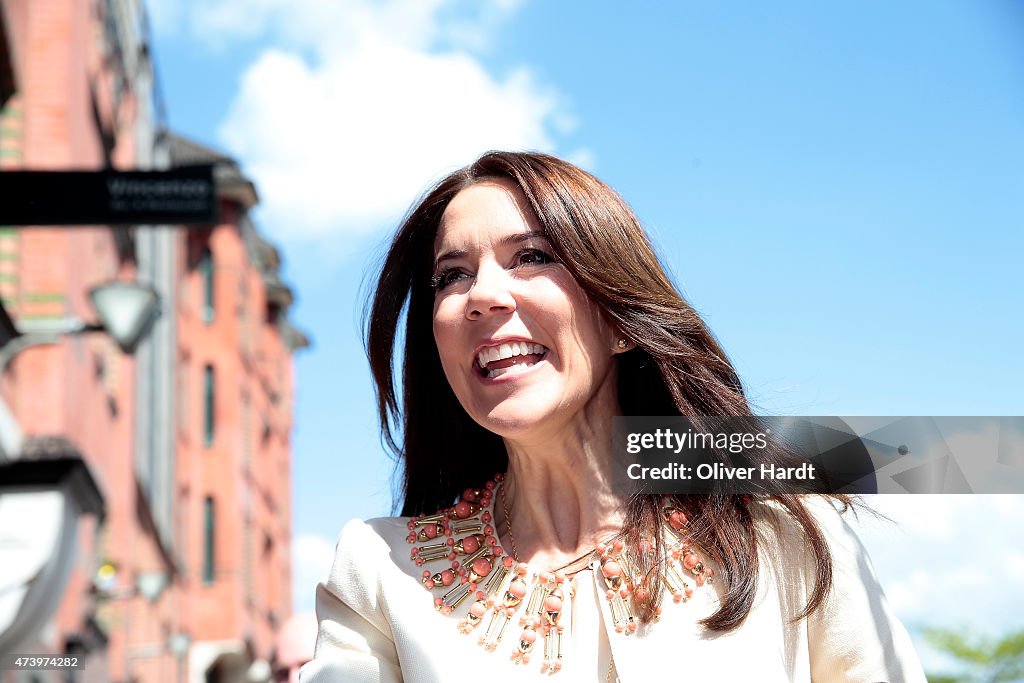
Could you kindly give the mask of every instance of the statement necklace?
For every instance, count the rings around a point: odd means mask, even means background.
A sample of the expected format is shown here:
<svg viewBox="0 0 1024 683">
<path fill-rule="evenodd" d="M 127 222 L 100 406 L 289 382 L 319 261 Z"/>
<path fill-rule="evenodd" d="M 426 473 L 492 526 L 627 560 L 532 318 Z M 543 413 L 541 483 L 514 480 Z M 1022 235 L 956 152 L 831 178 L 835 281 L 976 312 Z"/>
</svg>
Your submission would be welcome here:
<svg viewBox="0 0 1024 683">
<path fill-rule="evenodd" d="M 435 608 L 448 616 L 468 599 L 472 599 L 465 617 L 457 623 L 462 634 L 479 633 L 478 643 L 489 651 L 497 650 L 516 615 L 522 631 L 510 657 L 516 663 L 528 664 L 539 639 L 543 642 L 542 672 L 555 673 L 563 668 L 566 602 L 574 598 L 572 577 L 598 559 L 614 631 L 628 636 L 639 628 L 634 613 L 634 602 L 650 598 L 640 579 L 640 573 L 624 547 L 623 539 L 616 537 L 555 570 L 533 571 L 518 559 L 503 490 L 505 521 L 513 556 L 505 555 L 496 535 L 491 508 L 496 490 L 505 477 L 498 473 L 480 489 L 466 489 L 457 503 L 434 514 L 409 519 L 407 542 L 414 546 L 409 556 L 418 567 L 441 561 L 449 566 L 439 571 L 423 570 L 422 583 L 428 591 L 444 591 L 433 599 Z M 682 511 L 671 507 L 663 509 L 662 540 L 667 553 L 658 566 L 662 584 L 675 603 L 687 602 L 696 587 L 712 580 L 713 570 L 702 561 L 685 528 L 687 520 Z M 662 609 L 655 608 L 656 620 Z M 586 560 L 586 565 L 572 571 Z"/>
<path fill-rule="evenodd" d="M 506 531 L 510 541 L 512 557 L 517 562 L 521 561 L 518 554 L 511 521 L 511 514 L 508 507 L 506 491 L 508 487 L 503 483 L 500 488 Z M 583 561 L 591 559 L 597 551 L 594 549 L 567 563 L 558 569 L 554 570 L 557 581 L 558 571 L 566 571 L 566 575 L 569 579 L 584 568 L 571 572 L 567 571 Z M 609 645 L 609 660 L 606 678 L 606 683 L 610 683 L 614 680 L 618 680 L 617 676 L 613 677 L 615 670 L 613 654 Z M 561 669 L 560 634 L 559 633 L 558 647 L 558 658 L 551 669 L 552 673 Z M 528 653 L 523 655 L 523 659 L 528 658 Z M 548 665 L 546 661 L 544 668 Z"/>
</svg>

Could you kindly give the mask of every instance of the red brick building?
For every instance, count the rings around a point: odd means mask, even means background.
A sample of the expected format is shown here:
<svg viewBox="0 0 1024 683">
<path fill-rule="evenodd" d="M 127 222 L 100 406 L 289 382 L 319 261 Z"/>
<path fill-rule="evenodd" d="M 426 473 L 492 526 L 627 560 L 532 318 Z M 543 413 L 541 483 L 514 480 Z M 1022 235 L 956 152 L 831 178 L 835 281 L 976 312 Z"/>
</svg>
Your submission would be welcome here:
<svg viewBox="0 0 1024 683">
<path fill-rule="evenodd" d="M 177 424 L 178 500 L 186 574 L 183 612 L 193 643 L 189 659 L 193 681 L 215 666 L 221 672 L 245 669 L 254 656 L 269 661 L 276 632 L 290 614 L 290 435 L 293 409 L 291 352 L 308 344 L 304 337 L 286 322 L 293 293 L 279 280 L 280 254 L 257 233 L 245 212 L 256 202 L 255 190 L 231 161 L 180 137 L 168 137 L 170 156 L 174 164 L 216 163 L 222 222 L 210 231 L 180 232 L 177 322 Z"/>
<path fill-rule="evenodd" d="M 279 279 L 280 254 L 260 237 L 248 217 L 257 192 L 231 159 L 164 132 L 141 0 L 0 0 L 0 170 L 153 169 L 184 163 L 213 163 L 221 214 L 213 226 L 0 227 L 0 300 L 15 326 L 65 318 L 94 319 L 86 294 L 92 286 L 111 280 L 141 281 L 159 292 L 163 312 L 133 357 L 124 354 L 105 333 L 66 336 L 56 344 L 29 348 L 15 355 L 0 375 L 0 394 L 24 437 L 20 453 L 5 456 L 42 461 L 71 454 L 86 461 L 104 499 L 106 515 L 80 521 L 76 548 L 55 614 L 22 644 L 25 652 L 80 654 L 87 664 L 77 680 L 201 681 L 232 680 L 272 655 L 274 631 L 290 613 L 290 445 L 294 352 L 308 343 L 286 320 L 293 294 Z M 56 672 L 0 672 L 0 680 L 64 680 Z M 6 470 L 0 457 L 0 488 Z M 0 635 L 6 628 L 0 604 Z"/>
</svg>

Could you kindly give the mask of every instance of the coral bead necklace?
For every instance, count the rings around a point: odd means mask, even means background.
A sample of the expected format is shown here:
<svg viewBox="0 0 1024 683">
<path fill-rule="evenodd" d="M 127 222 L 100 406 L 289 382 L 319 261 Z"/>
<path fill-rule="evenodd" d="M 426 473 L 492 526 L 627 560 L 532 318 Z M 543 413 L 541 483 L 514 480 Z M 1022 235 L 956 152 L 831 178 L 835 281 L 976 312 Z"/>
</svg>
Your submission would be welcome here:
<svg viewBox="0 0 1024 683">
<path fill-rule="evenodd" d="M 433 572 L 425 568 L 421 581 L 428 591 L 444 589 L 444 593 L 434 598 L 435 609 L 444 614 L 451 614 L 468 600 L 473 599 L 457 627 L 464 634 L 479 633 L 477 642 L 489 651 L 497 650 L 516 615 L 522 631 L 510 657 L 516 664 L 528 664 L 536 648 L 543 652 L 542 672 L 555 673 L 563 669 L 568 605 L 574 598 L 575 576 L 583 570 L 600 565 L 599 581 L 603 581 L 613 628 L 619 634 L 630 635 L 639 628 L 633 609 L 641 576 L 619 536 L 596 545 L 594 549 L 553 570 L 532 571 L 526 563 L 520 562 L 503 483 L 504 475 L 499 473 L 479 489 L 466 489 L 457 504 L 433 514 L 409 519 L 407 542 L 425 544 L 413 547 L 409 556 L 418 567 L 433 562 L 448 562 L 448 568 Z M 658 566 L 663 587 L 676 603 L 688 601 L 694 590 L 690 580 L 698 587 L 711 580 L 714 571 L 705 565 L 685 530 L 686 518 L 681 511 L 668 506 L 663 512 L 662 539 L 667 552 Z M 496 492 L 502 496 L 505 527 L 512 556 L 505 554 L 497 538 L 491 508 Z M 612 680 L 614 661 L 609 650 L 608 681 Z"/>
<path fill-rule="evenodd" d="M 511 522 L 511 516 L 507 501 L 506 486 L 503 482 L 500 489 L 506 532 L 510 541 L 512 556 L 516 563 L 520 561 Z M 555 570 L 556 574 L 560 571 L 566 571 L 566 576 L 571 578 L 577 573 L 588 567 L 589 563 L 573 572 L 567 571 L 583 561 L 591 559 L 597 551 L 593 549 Z M 606 683 L 611 683 L 618 680 L 617 676 L 613 677 L 615 669 L 614 660 L 609 642 L 609 663 L 606 678 Z"/>
</svg>

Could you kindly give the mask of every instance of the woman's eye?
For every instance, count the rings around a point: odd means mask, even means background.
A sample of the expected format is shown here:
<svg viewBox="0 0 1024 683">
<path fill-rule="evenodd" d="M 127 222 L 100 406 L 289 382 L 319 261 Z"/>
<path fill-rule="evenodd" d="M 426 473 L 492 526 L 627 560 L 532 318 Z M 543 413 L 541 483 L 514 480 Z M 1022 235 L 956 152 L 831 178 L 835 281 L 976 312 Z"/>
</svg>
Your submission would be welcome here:
<svg viewBox="0 0 1024 683">
<path fill-rule="evenodd" d="M 467 274 L 459 269 L 455 268 L 451 268 L 443 271 L 431 278 L 431 283 L 436 292 L 444 289 L 451 284 L 467 276 Z"/>
<path fill-rule="evenodd" d="M 517 266 L 546 264 L 553 261 L 550 255 L 539 249 L 527 249 L 517 253 L 515 264 Z"/>
<path fill-rule="evenodd" d="M 524 266 L 539 265 L 551 263 L 555 260 L 547 253 L 540 249 L 533 248 L 522 250 L 516 253 L 511 266 L 512 269 Z M 453 267 L 442 271 L 430 278 L 430 283 L 435 292 L 440 292 L 456 282 L 473 276 L 461 268 Z"/>
</svg>

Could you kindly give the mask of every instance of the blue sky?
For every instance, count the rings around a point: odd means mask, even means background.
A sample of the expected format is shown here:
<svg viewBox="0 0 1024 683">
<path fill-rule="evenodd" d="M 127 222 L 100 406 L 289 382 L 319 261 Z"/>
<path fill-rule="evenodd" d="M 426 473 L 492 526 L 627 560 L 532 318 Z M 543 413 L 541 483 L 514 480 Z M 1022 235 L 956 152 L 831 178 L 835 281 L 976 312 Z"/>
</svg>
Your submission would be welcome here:
<svg viewBox="0 0 1024 683">
<path fill-rule="evenodd" d="M 149 0 L 156 59 L 172 129 L 235 155 L 260 189 L 259 227 L 284 250 L 286 276 L 299 295 L 292 317 L 315 338 L 314 348 L 297 356 L 298 396 L 294 450 L 296 609 L 312 606 L 312 583 L 325 573 L 335 536 L 346 519 L 389 512 L 391 465 L 380 448 L 359 325 L 367 279 L 399 217 L 430 181 L 492 147 L 540 148 L 579 162 L 618 189 L 642 218 L 681 289 L 712 326 L 759 405 L 770 413 L 860 415 L 1021 415 L 1024 219 L 1024 7 L 1010 0 L 826 3 L 641 3 L 429 0 Z M 1024 514 L 1021 498 L 903 499 L 878 503 L 901 523 L 897 528 L 869 526 L 864 535 L 892 599 L 909 624 L 973 620 L 994 631 L 1014 623 L 1000 587 L 1024 588 L 1024 533 L 1001 521 Z M 965 544 L 972 561 L 951 566 L 949 547 Z M 948 594 L 969 590 L 969 602 Z"/>
</svg>

